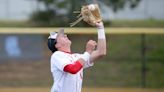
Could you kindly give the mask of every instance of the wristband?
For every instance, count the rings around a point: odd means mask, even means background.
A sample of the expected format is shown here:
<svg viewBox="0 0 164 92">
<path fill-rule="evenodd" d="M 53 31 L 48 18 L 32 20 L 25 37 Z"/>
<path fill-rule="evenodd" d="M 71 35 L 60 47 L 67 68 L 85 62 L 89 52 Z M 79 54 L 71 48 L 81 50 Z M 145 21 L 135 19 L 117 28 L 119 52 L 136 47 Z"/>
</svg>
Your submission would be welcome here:
<svg viewBox="0 0 164 92">
<path fill-rule="evenodd" d="M 99 28 L 101 27 L 97 28 L 98 32 L 98 39 L 105 39 L 105 35 L 104 28 L 103 27 Z"/>
<path fill-rule="evenodd" d="M 81 58 L 84 59 L 85 63 L 86 62 L 90 59 L 90 54 L 88 52 L 84 52 L 84 53 Z"/>
</svg>

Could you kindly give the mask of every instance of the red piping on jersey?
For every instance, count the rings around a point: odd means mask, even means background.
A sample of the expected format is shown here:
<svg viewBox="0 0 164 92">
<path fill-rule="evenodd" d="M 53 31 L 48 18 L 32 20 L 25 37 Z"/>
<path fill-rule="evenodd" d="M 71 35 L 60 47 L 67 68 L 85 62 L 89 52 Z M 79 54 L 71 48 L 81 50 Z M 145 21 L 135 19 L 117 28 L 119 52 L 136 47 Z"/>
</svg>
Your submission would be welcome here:
<svg viewBox="0 0 164 92">
<path fill-rule="evenodd" d="M 65 51 L 61 51 L 69 54 L 73 54 L 71 52 Z"/>
<path fill-rule="evenodd" d="M 80 71 L 83 66 L 82 65 L 79 61 L 74 62 L 76 63 L 66 65 L 64 68 L 64 71 L 67 72 L 72 73 L 70 74 L 75 74 Z"/>
</svg>

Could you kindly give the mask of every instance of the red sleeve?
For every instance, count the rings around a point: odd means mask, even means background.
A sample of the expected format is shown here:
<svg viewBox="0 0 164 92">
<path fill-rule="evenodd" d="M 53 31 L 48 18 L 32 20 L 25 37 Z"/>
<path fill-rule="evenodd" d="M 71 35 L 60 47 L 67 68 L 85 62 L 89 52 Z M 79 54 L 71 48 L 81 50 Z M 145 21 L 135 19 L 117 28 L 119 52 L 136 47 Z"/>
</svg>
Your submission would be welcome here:
<svg viewBox="0 0 164 92">
<path fill-rule="evenodd" d="M 76 63 L 66 65 L 64 68 L 64 71 L 67 72 L 72 73 L 70 74 L 75 74 L 80 71 L 80 70 L 83 66 L 82 65 L 79 61 L 74 62 Z"/>
</svg>

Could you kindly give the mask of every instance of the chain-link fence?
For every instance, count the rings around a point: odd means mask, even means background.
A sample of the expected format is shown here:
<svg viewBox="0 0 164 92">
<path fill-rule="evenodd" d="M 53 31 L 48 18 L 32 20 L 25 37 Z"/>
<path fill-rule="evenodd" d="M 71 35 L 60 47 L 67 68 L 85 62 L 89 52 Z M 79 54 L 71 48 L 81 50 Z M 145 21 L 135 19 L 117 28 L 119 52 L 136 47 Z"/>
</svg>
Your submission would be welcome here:
<svg viewBox="0 0 164 92">
<path fill-rule="evenodd" d="M 102 59 L 98 60 L 92 68 L 85 70 L 84 75 L 84 86 L 91 87 L 131 87 L 141 87 L 160 88 L 164 88 L 164 76 L 163 72 L 164 68 L 164 62 L 163 64 L 164 59 L 163 54 L 164 56 L 164 47 L 163 49 L 164 44 L 163 42 L 164 38 L 163 34 L 107 34 L 107 55 Z M 1 35 L 1 45 L 0 43 L 1 49 L 0 54 L 1 56 L 5 54 L 3 51 L 7 52 L 6 48 L 10 48 L 10 46 L 15 49 L 11 52 L 9 51 L 8 55 L 10 54 L 19 55 L 19 50 L 30 53 L 26 55 L 22 53 L 22 57 L 21 58 L 25 57 L 25 59 L 14 59 L 13 57 L 5 56 L 2 58 L 7 57 L 7 60 L 0 58 L 1 63 L 0 64 L 0 86 L 49 86 L 53 83 L 50 71 L 50 64 L 49 62 L 51 54 L 47 47 L 47 39 L 48 35 L 23 35 L 9 36 Z M 72 52 L 80 52 L 80 53 L 84 52 L 86 43 L 90 39 L 96 40 L 96 34 L 89 35 L 79 34 L 69 34 L 68 36 L 72 42 Z M 43 55 L 41 59 L 35 58 L 39 55 Z M 28 57 L 28 55 L 33 56 L 34 59 Z M 21 63 L 25 60 L 26 62 Z M 19 38 L 14 38 L 17 37 Z"/>
</svg>

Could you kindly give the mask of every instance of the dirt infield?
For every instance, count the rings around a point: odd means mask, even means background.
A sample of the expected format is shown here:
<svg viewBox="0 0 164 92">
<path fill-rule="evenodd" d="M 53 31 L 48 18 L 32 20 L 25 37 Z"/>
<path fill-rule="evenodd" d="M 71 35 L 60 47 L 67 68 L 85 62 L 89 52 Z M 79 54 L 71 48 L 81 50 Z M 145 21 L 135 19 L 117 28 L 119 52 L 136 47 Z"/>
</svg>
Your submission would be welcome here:
<svg viewBox="0 0 164 92">
<path fill-rule="evenodd" d="M 134 88 L 83 88 L 82 92 L 164 92 L 164 89 L 148 89 Z M 0 92 L 50 92 L 50 88 L 46 87 L 40 88 L 42 87 L 38 87 L 32 88 L 29 87 L 25 88 L 27 87 L 19 88 L 9 88 L 5 87 L 7 88 L 0 88 Z"/>
</svg>

